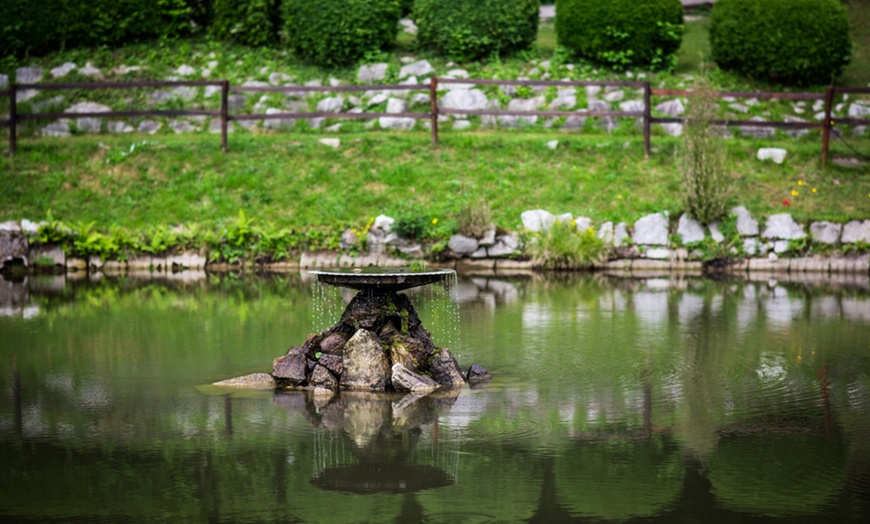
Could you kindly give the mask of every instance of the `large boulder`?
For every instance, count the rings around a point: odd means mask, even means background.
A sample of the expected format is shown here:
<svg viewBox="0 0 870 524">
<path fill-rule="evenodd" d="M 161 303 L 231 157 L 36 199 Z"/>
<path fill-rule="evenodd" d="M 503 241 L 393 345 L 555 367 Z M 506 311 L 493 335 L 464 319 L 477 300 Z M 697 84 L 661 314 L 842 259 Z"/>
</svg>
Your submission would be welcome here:
<svg viewBox="0 0 870 524">
<path fill-rule="evenodd" d="M 391 378 L 393 386 L 397 391 L 406 391 L 415 392 L 432 391 L 441 387 L 436 381 L 429 377 L 416 373 L 400 363 L 397 363 L 392 366 L 392 370 Z"/>
<path fill-rule="evenodd" d="M 682 242 L 684 244 L 688 244 L 703 241 L 705 237 L 704 229 L 698 222 L 692 219 L 688 215 L 684 214 L 679 219 L 677 230 L 677 234 L 681 236 Z"/>
<path fill-rule="evenodd" d="M 843 227 L 842 225 L 826 221 L 820 221 L 818 222 L 813 222 L 810 226 L 810 232 L 814 241 L 827 244 L 838 244 L 840 240 L 840 236 L 842 232 Z"/>
<path fill-rule="evenodd" d="M 469 89 L 467 90 L 452 90 L 445 94 L 440 100 L 439 107 L 443 109 L 462 110 L 487 110 L 488 100 L 485 94 L 478 89 Z"/>
<path fill-rule="evenodd" d="M 429 370 L 433 379 L 438 383 L 445 387 L 449 388 L 462 387 L 465 383 L 465 379 L 455 358 L 448 349 L 442 348 L 435 353 L 430 362 Z"/>
<path fill-rule="evenodd" d="M 736 216 L 736 225 L 738 234 L 742 236 L 757 236 L 759 233 L 758 221 L 754 219 L 748 210 L 743 206 L 739 206 L 731 209 L 731 214 Z"/>
<path fill-rule="evenodd" d="M 377 63 L 379 64 L 363 65 L 358 69 L 357 78 L 358 82 L 362 84 L 370 84 L 377 81 L 383 81 L 386 77 L 386 73 L 389 65 L 385 63 Z"/>
<path fill-rule="evenodd" d="M 276 380 L 278 386 L 288 387 L 297 387 L 306 385 L 308 362 L 307 357 L 301 348 L 295 346 L 290 348 L 286 354 L 273 360 L 273 376 Z"/>
<path fill-rule="evenodd" d="M 367 329 L 359 329 L 345 346 L 343 362 L 344 370 L 340 380 L 340 384 L 343 389 L 384 391 L 385 390 L 391 374 L 389 362 L 376 335 Z"/>
<path fill-rule="evenodd" d="M 556 220 L 556 216 L 546 210 L 539 209 L 524 211 L 521 215 L 522 224 L 524 228 L 532 232 L 544 232 L 548 231 Z"/>
<path fill-rule="evenodd" d="M 870 243 L 870 220 L 864 220 L 862 221 L 854 220 L 849 222 L 844 226 L 841 239 L 842 243 L 854 243 L 859 242 Z"/>
</svg>

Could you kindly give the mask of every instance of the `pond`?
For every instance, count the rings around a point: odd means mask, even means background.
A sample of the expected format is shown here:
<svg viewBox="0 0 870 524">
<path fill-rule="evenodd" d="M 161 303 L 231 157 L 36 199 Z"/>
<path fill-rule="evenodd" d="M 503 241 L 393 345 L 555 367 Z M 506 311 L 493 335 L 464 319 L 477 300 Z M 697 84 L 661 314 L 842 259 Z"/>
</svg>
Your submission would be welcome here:
<svg viewBox="0 0 870 524">
<path fill-rule="evenodd" d="M 463 369 L 477 362 L 495 377 L 483 387 L 423 396 L 345 394 L 330 399 L 299 392 L 227 391 L 208 384 L 238 375 L 271 370 L 272 360 L 319 329 L 335 309 L 309 281 L 297 275 L 244 278 L 230 275 L 188 280 L 119 278 L 79 281 L 50 277 L 0 282 L 0 518 L 4 522 L 431 522 L 870 522 L 870 294 L 865 277 L 817 286 L 764 279 L 756 282 L 669 277 L 627 278 L 613 276 L 520 274 L 512 276 L 461 275 L 454 290 L 407 291 L 436 343 L 449 340 Z"/>
</svg>

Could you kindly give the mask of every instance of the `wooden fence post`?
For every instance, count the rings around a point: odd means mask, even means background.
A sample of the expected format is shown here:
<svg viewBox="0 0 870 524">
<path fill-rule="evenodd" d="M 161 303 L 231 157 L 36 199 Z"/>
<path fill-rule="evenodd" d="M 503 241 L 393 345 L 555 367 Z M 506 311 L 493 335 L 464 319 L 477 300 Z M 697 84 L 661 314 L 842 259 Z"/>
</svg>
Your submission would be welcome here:
<svg viewBox="0 0 870 524">
<path fill-rule="evenodd" d="M 644 88 L 644 120 L 643 124 L 644 130 L 644 148 L 645 158 L 649 159 L 650 156 L 651 144 L 651 87 L 650 82 L 646 81 Z"/>
<path fill-rule="evenodd" d="M 437 90 L 438 82 L 437 77 L 430 77 L 430 126 L 433 147 L 438 145 L 438 117 L 437 94 Z"/>
<path fill-rule="evenodd" d="M 14 82 L 10 84 L 9 96 L 10 98 L 10 117 L 9 134 L 10 156 L 15 154 L 17 146 L 17 131 L 16 127 L 17 123 L 17 86 Z"/>
<path fill-rule="evenodd" d="M 833 102 L 834 91 L 832 86 L 829 86 L 826 91 L 825 96 L 825 106 L 823 128 L 823 141 L 822 150 L 821 169 L 825 169 L 827 162 L 829 151 L 829 145 L 831 129 L 833 124 L 831 117 Z"/>
<path fill-rule="evenodd" d="M 229 81 L 225 79 L 223 79 L 221 85 L 221 132 L 222 150 L 225 154 L 228 150 L 228 103 Z"/>
</svg>

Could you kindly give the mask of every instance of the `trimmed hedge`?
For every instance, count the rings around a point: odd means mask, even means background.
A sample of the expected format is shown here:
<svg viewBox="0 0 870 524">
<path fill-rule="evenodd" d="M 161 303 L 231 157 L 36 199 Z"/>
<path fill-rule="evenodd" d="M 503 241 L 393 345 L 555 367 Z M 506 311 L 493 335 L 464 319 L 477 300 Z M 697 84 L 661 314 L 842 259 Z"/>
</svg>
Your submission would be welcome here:
<svg viewBox="0 0 870 524">
<path fill-rule="evenodd" d="M 558 44 L 575 56 L 618 69 L 624 69 L 630 66 L 649 67 L 653 69 L 670 69 L 676 64 L 675 54 L 680 46 L 684 29 L 683 10 L 680 0 L 557 0 L 555 24 Z"/>
<path fill-rule="evenodd" d="M 536 40 L 539 18 L 540 0 L 415 0 L 414 15 L 418 29 L 417 40 L 419 44 L 453 60 L 466 61 L 484 58 L 496 53 L 502 55 L 530 48 Z"/>
<path fill-rule="evenodd" d="M 735 71 L 753 78 L 785 84 L 800 85 L 828 83 L 841 74 L 851 59 L 852 44 L 849 35 L 849 25 L 846 12 L 838 0 L 719 0 L 712 11 L 710 29 L 710 40 L 713 59 L 721 68 Z"/>
<path fill-rule="evenodd" d="M 279 16 L 279 8 L 280 0 L 213 0 L 213 13 L 209 33 L 212 38 L 223 40 L 231 40 L 242 44 L 254 46 L 274 46 L 277 42 L 277 36 L 280 25 Z"/>
<path fill-rule="evenodd" d="M 397 36 L 400 8 L 398 0 L 284 0 L 282 6 L 285 30 L 291 46 L 302 59 L 313 64 L 332 67 L 352 64 L 369 52 L 375 52 L 393 45 Z"/>
<path fill-rule="evenodd" d="M 1 0 L 0 5 L 0 55 L 40 55 L 65 47 L 105 45 L 120 45 L 134 41 L 176 36 L 189 32 L 191 8 L 186 0 Z"/>
</svg>

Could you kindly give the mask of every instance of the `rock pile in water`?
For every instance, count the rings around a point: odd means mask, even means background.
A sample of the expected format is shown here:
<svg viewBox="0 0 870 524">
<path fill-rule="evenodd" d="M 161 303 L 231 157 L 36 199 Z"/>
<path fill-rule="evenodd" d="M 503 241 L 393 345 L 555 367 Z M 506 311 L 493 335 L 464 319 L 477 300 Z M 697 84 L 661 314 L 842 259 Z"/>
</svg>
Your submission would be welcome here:
<svg viewBox="0 0 870 524">
<path fill-rule="evenodd" d="M 278 388 L 305 388 L 330 390 L 395 391 L 431 391 L 440 387 L 447 388 L 462 387 L 467 381 L 473 383 L 490 378 L 485 370 L 475 365 L 464 375 L 456 359 L 447 348 L 437 348 L 406 295 L 394 293 L 377 293 L 364 291 L 357 294 L 346 308 L 339 322 L 321 333 L 309 335 L 303 346 L 293 346 L 282 356 L 275 359 L 272 374 Z"/>
</svg>

